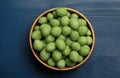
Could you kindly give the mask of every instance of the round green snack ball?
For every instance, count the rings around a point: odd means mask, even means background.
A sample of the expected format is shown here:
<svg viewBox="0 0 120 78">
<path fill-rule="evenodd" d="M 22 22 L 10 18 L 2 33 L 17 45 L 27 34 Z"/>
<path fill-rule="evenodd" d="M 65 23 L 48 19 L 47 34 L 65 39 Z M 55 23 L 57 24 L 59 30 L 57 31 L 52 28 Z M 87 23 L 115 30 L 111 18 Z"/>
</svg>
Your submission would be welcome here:
<svg viewBox="0 0 120 78">
<path fill-rule="evenodd" d="M 78 43 L 81 45 L 83 45 L 87 44 L 87 38 L 84 36 L 80 36 L 78 39 Z"/>
<path fill-rule="evenodd" d="M 48 59 L 47 63 L 49 64 L 47 65 L 54 66 L 55 66 L 55 62 L 51 57 L 50 59 Z"/>
<path fill-rule="evenodd" d="M 40 57 L 43 61 L 47 61 L 50 57 L 50 53 L 48 52 L 44 49 L 40 52 Z"/>
<path fill-rule="evenodd" d="M 52 13 L 55 18 L 57 17 L 56 11 L 53 11 Z"/>
<path fill-rule="evenodd" d="M 61 28 L 57 26 L 56 26 L 52 28 L 51 33 L 52 36 L 57 37 L 61 34 Z"/>
<path fill-rule="evenodd" d="M 70 27 L 68 26 L 64 26 L 62 29 L 62 34 L 65 36 L 67 36 L 72 33 L 70 32 L 72 31 Z"/>
<path fill-rule="evenodd" d="M 32 39 L 41 39 L 42 38 L 41 33 L 40 31 L 33 31 L 32 33 L 32 37 L 31 35 Z"/>
<path fill-rule="evenodd" d="M 76 51 L 79 51 L 81 46 L 80 45 L 79 43 L 75 42 L 73 42 L 71 46 L 72 49 Z"/>
<path fill-rule="evenodd" d="M 65 40 L 66 38 L 64 35 L 60 35 L 58 38 L 58 39 Z"/>
<path fill-rule="evenodd" d="M 77 20 L 79 16 L 77 14 L 73 13 L 71 16 L 71 18 L 77 18 Z"/>
<path fill-rule="evenodd" d="M 44 24 L 41 26 L 43 26 L 41 30 L 42 36 L 46 37 L 50 34 L 51 30 L 51 28 L 48 24 Z"/>
<path fill-rule="evenodd" d="M 75 30 L 77 30 L 79 27 L 79 23 L 78 19 L 74 18 L 72 18 L 70 19 L 70 23 L 69 23 L 71 28 Z"/>
<path fill-rule="evenodd" d="M 80 26 L 86 26 L 87 24 L 87 22 L 83 19 L 79 19 L 79 22 Z"/>
<path fill-rule="evenodd" d="M 40 25 L 39 29 L 41 30 L 46 24 L 41 24 L 43 25 Z M 47 25 L 48 25 L 48 24 L 47 23 Z"/>
<path fill-rule="evenodd" d="M 52 35 L 48 35 L 45 39 L 46 44 L 47 43 L 54 42 L 55 40 L 55 39 Z"/>
<path fill-rule="evenodd" d="M 37 31 L 40 29 L 38 25 L 36 26 L 35 26 L 34 30 Z"/>
<path fill-rule="evenodd" d="M 66 41 L 66 45 L 71 46 L 71 45 L 73 41 L 69 38 L 67 38 Z"/>
<path fill-rule="evenodd" d="M 47 22 L 47 18 L 45 17 L 40 17 L 38 21 L 39 24 L 45 24 Z"/>
<path fill-rule="evenodd" d="M 56 12 L 57 16 L 65 16 L 67 14 L 67 10 L 64 8 L 60 7 L 56 9 Z"/>
<path fill-rule="evenodd" d="M 88 55 L 90 51 L 90 47 L 88 45 L 85 45 L 81 46 L 81 48 L 79 52 L 80 52 L 80 55 L 85 56 L 87 56 Z"/>
<path fill-rule="evenodd" d="M 74 51 L 72 51 L 69 56 L 70 60 L 74 62 L 78 62 L 79 58 L 78 60 L 79 56 L 78 52 Z"/>
<path fill-rule="evenodd" d="M 88 36 L 92 35 L 91 34 L 91 30 L 90 32 L 89 28 L 86 34 Z"/>
<path fill-rule="evenodd" d="M 52 13 L 48 13 L 47 15 L 47 19 L 50 20 L 54 18 L 53 14 Z"/>
<path fill-rule="evenodd" d="M 66 16 L 64 16 L 62 17 L 60 22 L 62 26 L 67 26 L 69 23 L 69 18 Z"/>
<path fill-rule="evenodd" d="M 65 46 L 65 42 L 63 40 L 59 39 L 57 39 L 55 43 L 57 48 L 60 50 L 64 50 Z"/>
<path fill-rule="evenodd" d="M 63 54 L 64 56 L 68 56 L 70 54 L 70 50 L 71 51 L 69 46 L 66 46 L 64 50 L 63 49 Z"/>
<path fill-rule="evenodd" d="M 68 11 L 66 16 L 69 17 L 71 16 L 71 13 L 69 12 Z"/>
<path fill-rule="evenodd" d="M 79 34 L 81 35 L 85 35 L 87 33 L 88 29 L 86 26 L 80 26 L 78 30 Z"/>
<path fill-rule="evenodd" d="M 73 66 L 77 63 L 71 61 L 69 58 L 66 58 L 65 61 L 66 65 L 69 66 Z"/>
<path fill-rule="evenodd" d="M 57 62 L 57 67 L 60 68 L 64 68 L 65 66 L 65 60 L 61 59 L 61 60 Z"/>
<path fill-rule="evenodd" d="M 57 19 L 51 19 L 50 21 L 50 25 L 54 27 L 55 26 L 59 26 L 60 24 L 59 20 Z"/>
<path fill-rule="evenodd" d="M 46 46 L 46 50 L 49 52 L 52 52 L 56 49 L 55 44 L 56 43 L 52 42 L 50 44 L 49 42 Z"/>
<path fill-rule="evenodd" d="M 76 41 L 79 37 L 79 33 L 76 31 L 72 31 L 71 35 L 70 33 L 70 38 L 72 41 Z"/>
<path fill-rule="evenodd" d="M 61 25 L 60 24 L 60 23 L 59 19 L 51 19 L 49 23 L 52 27 L 57 26 Z"/>
<path fill-rule="evenodd" d="M 60 51 L 56 50 L 54 52 L 53 50 L 52 57 L 52 58 L 57 62 L 62 59 L 62 53 Z"/>
<path fill-rule="evenodd" d="M 79 55 L 79 56 L 78 60 L 79 58 L 78 62 L 82 62 L 84 58 L 82 57 L 84 56 Z"/>
<path fill-rule="evenodd" d="M 41 41 L 37 39 L 35 40 L 34 40 L 33 44 L 33 48 L 38 51 L 41 51 L 44 46 L 44 43 Z"/>
<path fill-rule="evenodd" d="M 88 36 L 86 37 L 87 39 L 87 45 L 91 45 L 92 43 L 92 37 Z"/>
</svg>

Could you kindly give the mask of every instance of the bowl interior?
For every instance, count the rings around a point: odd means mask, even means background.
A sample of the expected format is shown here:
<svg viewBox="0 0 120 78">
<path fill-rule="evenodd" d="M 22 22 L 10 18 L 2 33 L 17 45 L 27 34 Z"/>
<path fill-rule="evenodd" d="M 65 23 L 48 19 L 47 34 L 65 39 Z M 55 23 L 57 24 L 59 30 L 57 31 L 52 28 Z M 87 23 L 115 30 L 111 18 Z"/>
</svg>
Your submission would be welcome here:
<svg viewBox="0 0 120 78">
<path fill-rule="evenodd" d="M 89 47 L 91 48 L 89 53 L 81 63 L 76 64 L 76 65 L 71 67 L 59 68 L 50 66 L 46 63 L 42 61 L 39 57 L 39 52 L 37 52 L 34 50 L 32 45 L 33 41 L 31 37 L 31 35 L 35 26 L 36 25 L 39 18 L 47 14 L 48 13 L 53 11 L 57 9 L 55 8 L 51 9 L 50 9 L 46 11 L 39 16 L 37 18 L 34 22 L 32 26 L 30 31 L 29 38 L 30 45 L 32 52 L 37 60 L 45 66 L 54 70 L 62 71 L 69 70 L 76 68 L 86 62 L 87 60 L 90 56 L 92 54 L 95 42 L 95 37 L 93 28 L 91 24 L 87 18 L 81 13 L 75 10 L 70 8 L 66 8 L 69 12 L 78 14 L 79 16 L 87 21 L 87 25 L 90 30 L 91 30 L 92 34 L 91 37 L 92 35 L 93 42 L 92 40 L 92 45 Z"/>
</svg>

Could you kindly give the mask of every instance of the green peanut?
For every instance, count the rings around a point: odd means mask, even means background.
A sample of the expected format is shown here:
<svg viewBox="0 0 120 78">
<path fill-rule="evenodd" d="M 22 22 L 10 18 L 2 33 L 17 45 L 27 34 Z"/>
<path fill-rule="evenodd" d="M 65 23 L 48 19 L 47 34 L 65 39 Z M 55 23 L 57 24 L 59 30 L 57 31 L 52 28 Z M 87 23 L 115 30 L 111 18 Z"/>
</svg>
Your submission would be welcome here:
<svg viewBox="0 0 120 78">
<path fill-rule="evenodd" d="M 63 40 L 59 39 L 57 39 L 55 43 L 57 48 L 60 50 L 64 50 L 65 46 L 65 42 Z"/>
<path fill-rule="evenodd" d="M 35 40 L 34 40 L 33 44 L 33 48 L 38 51 L 41 51 L 44 46 L 44 43 L 41 41 L 37 39 Z"/>
<path fill-rule="evenodd" d="M 76 31 L 72 31 L 71 35 L 70 33 L 70 38 L 72 41 L 76 41 L 79 37 L 79 33 Z"/>
<path fill-rule="evenodd" d="M 79 52 L 80 52 L 80 55 L 85 56 L 87 56 L 88 55 L 90 51 L 90 47 L 88 45 L 85 45 L 81 46 L 81 48 Z"/>
<path fill-rule="evenodd" d="M 51 33 L 52 36 L 57 37 L 61 34 L 61 28 L 57 26 L 56 26 L 52 28 Z"/>
<path fill-rule="evenodd" d="M 61 59 L 63 60 L 61 60 L 57 62 L 57 67 L 60 68 L 64 68 L 65 66 L 65 60 Z"/>
<path fill-rule="evenodd" d="M 52 58 L 57 62 L 62 59 L 62 53 L 60 51 L 56 50 L 54 52 L 53 50 L 52 57 Z"/>
<path fill-rule="evenodd" d="M 41 17 L 38 21 L 39 24 L 45 24 L 47 22 L 47 18 L 45 17 Z"/>
<path fill-rule="evenodd" d="M 44 49 L 40 52 L 40 57 L 43 61 L 47 61 L 49 58 L 50 57 L 50 53 L 48 52 Z"/>
<path fill-rule="evenodd" d="M 52 52 L 56 49 L 55 44 L 56 43 L 52 42 L 50 44 L 49 42 L 46 46 L 46 50 L 49 52 Z"/>
<path fill-rule="evenodd" d="M 81 46 L 80 45 L 79 43 L 75 42 L 73 42 L 71 46 L 72 49 L 76 51 L 79 51 Z"/>
<path fill-rule="evenodd" d="M 42 38 L 41 33 L 40 31 L 33 31 L 32 34 L 32 39 L 35 39 L 33 40 L 37 39 L 41 39 Z"/>
<path fill-rule="evenodd" d="M 67 14 L 67 10 L 64 8 L 60 7 L 56 9 L 56 12 L 57 16 L 65 16 Z"/>
</svg>

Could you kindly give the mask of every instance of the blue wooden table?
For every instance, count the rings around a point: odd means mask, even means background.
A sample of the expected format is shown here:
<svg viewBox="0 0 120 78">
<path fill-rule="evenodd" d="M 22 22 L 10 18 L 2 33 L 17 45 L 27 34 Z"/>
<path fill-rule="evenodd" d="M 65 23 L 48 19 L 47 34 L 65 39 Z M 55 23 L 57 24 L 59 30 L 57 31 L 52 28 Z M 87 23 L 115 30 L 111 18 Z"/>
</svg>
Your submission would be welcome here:
<svg viewBox="0 0 120 78">
<path fill-rule="evenodd" d="M 120 78 L 120 0 L 0 0 L 0 78 Z M 30 49 L 29 44 L 28 38 L 29 36 L 29 31 L 33 22 L 39 14 L 40 14 L 48 9 L 55 7 L 59 7 L 60 6 L 65 7 L 69 7 L 77 10 L 81 12 L 89 19 L 92 24 L 95 31 L 96 39 L 95 48 L 93 53 L 89 60 L 83 65 L 80 67 L 71 71 L 61 72 L 57 72 L 49 70 L 51 69 L 46 68 L 39 63 L 34 57 Z"/>
</svg>

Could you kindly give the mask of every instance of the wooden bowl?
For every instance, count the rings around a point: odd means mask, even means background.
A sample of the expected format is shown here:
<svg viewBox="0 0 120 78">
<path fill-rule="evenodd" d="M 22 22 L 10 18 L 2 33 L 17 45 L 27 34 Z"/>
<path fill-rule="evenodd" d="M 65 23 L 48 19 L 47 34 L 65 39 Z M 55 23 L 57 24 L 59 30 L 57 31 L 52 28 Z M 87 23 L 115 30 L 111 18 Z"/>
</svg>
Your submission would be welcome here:
<svg viewBox="0 0 120 78">
<path fill-rule="evenodd" d="M 91 55 L 92 54 L 95 43 L 95 36 L 93 28 L 91 24 L 87 18 L 81 13 L 75 10 L 70 8 L 65 8 L 70 12 L 75 13 L 79 15 L 79 16 L 87 21 L 88 28 L 91 30 L 92 34 L 92 40 L 93 38 L 92 45 L 89 47 L 91 48 L 89 53 L 82 62 L 79 63 L 74 66 L 70 67 L 60 68 L 50 66 L 46 63 L 41 60 L 39 56 L 39 53 L 35 52 L 34 48 L 33 50 L 33 44 L 32 46 L 33 42 L 33 39 L 32 41 L 31 35 L 35 26 L 36 25 L 39 18 L 47 14 L 48 13 L 53 11 L 57 9 L 55 8 L 51 8 L 53 9 L 50 9 L 39 15 L 34 22 L 30 30 L 29 39 L 30 47 L 32 51 L 33 54 L 38 61 L 45 66 L 51 69 L 59 71 L 64 71 L 74 69 L 80 66 L 86 62 Z"/>
</svg>

